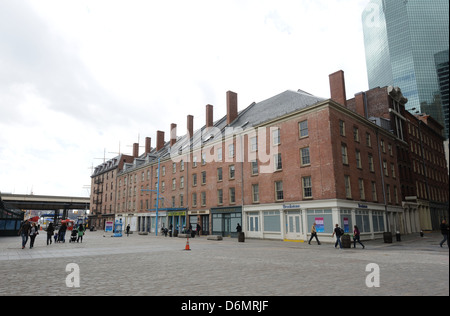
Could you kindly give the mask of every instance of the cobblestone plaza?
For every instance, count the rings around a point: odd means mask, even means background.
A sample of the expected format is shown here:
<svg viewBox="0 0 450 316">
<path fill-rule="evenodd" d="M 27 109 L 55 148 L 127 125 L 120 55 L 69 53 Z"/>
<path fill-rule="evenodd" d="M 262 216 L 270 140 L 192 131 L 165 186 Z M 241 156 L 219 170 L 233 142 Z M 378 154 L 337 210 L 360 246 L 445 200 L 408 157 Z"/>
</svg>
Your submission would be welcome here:
<svg viewBox="0 0 450 316">
<path fill-rule="evenodd" d="M 403 236 L 401 242 L 386 244 L 381 240 L 366 241 L 364 251 L 359 244 L 356 249 L 335 249 L 334 244 L 324 243 L 319 246 L 314 240 L 311 245 L 304 243 L 246 239 L 243 243 L 231 237 L 220 241 L 208 240 L 204 237 L 189 239 L 190 251 L 185 251 L 186 239 L 132 234 L 128 237 L 113 237 L 103 232 L 87 232 L 82 243 L 60 243 L 47 246 L 45 231 L 38 235 L 33 249 L 21 249 L 21 237 L 0 237 L 0 268 L 2 272 L 2 280 L 0 284 L 0 295 L 30 295 L 34 296 L 55 295 L 90 295 L 207 296 L 299 296 L 322 295 L 333 296 L 344 295 L 379 296 L 392 295 L 449 296 L 449 255 L 447 245 L 438 246 L 442 237 L 439 233 L 427 234 L 422 238 L 417 235 Z M 379 266 L 379 287 L 369 287 L 365 284 L 372 271 L 365 268 L 372 262 Z M 67 281 L 73 271 L 67 267 L 74 263 L 79 269 L 79 287 L 67 287 Z"/>
</svg>

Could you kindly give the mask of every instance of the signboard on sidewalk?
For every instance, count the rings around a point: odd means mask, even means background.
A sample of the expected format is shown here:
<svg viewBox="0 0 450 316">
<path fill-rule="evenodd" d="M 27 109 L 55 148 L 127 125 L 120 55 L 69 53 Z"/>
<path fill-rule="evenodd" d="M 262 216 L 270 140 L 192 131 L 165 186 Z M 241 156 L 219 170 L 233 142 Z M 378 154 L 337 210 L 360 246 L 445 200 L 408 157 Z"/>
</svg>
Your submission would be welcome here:
<svg viewBox="0 0 450 316">
<path fill-rule="evenodd" d="M 105 232 L 112 232 L 113 230 L 114 222 L 112 221 L 106 221 L 105 224 Z"/>
</svg>

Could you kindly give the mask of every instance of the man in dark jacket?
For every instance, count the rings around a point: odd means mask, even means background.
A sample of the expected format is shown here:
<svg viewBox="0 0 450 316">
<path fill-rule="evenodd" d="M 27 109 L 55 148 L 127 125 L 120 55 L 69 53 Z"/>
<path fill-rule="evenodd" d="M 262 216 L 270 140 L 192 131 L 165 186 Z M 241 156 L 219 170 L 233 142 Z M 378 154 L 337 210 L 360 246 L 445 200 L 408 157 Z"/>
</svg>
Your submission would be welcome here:
<svg viewBox="0 0 450 316">
<path fill-rule="evenodd" d="M 448 223 L 447 225 L 446 220 L 442 220 L 440 227 L 441 232 L 444 238 L 440 243 L 440 247 L 442 247 L 444 242 L 446 242 L 447 240 L 447 245 L 449 248 L 448 240 L 449 228 Z"/>
<path fill-rule="evenodd" d="M 28 220 L 25 220 L 22 224 L 18 233 L 18 235 L 21 235 L 22 239 L 22 249 L 24 249 L 26 244 L 27 243 L 31 227 L 31 226 Z"/>
</svg>

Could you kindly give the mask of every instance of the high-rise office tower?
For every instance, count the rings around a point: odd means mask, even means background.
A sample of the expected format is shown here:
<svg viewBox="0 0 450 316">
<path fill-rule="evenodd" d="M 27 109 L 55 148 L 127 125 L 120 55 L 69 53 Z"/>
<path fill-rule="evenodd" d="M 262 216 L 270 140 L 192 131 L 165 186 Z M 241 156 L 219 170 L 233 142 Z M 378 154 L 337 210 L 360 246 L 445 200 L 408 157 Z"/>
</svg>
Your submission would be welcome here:
<svg viewBox="0 0 450 316">
<path fill-rule="evenodd" d="M 405 107 L 412 113 L 426 113 L 430 115 L 443 125 L 446 131 L 444 136 L 448 139 L 448 100 L 445 106 L 445 88 L 448 94 L 448 71 L 444 72 L 445 62 L 448 70 L 449 28 L 449 0 L 371 0 L 363 12 L 362 17 L 369 85 L 369 89 L 391 85 L 400 87 L 405 97 L 409 100 Z"/>
</svg>

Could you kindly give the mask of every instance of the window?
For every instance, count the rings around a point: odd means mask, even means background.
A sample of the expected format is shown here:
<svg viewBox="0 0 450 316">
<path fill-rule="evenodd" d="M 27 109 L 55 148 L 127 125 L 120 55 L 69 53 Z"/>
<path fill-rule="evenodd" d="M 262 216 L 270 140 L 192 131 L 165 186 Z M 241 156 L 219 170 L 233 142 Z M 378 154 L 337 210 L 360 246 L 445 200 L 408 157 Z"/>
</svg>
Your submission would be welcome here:
<svg viewBox="0 0 450 316">
<path fill-rule="evenodd" d="M 383 153 L 386 153 L 385 143 L 383 139 L 382 138 L 380 142 L 381 148 Z"/>
<path fill-rule="evenodd" d="M 257 175 L 258 173 L 258 162 L 257 160 L 253 160 L 251 163 L 252 173 L 252 175 Z"/>
<path fill-rule="evenodd" d="M 377 196 L 376 182 L 371 181 L 373 182 L 371 182 L 372 192 L 372 198 L 374 202 L 377 202 L 378 201 Z"/>
<path fill-rule="evenodd" d="M 172 190 L 175 190 L 176 188 L 176 180 L 174 177 L 172 180 Z"/>
<path fill-rule="evenodd" d="M 359 130 L 358 127 L 353 127 L 353 131 L 354 141 L 356 142 L 360 142 L 359 134 Z"/>
<path fill-rule="evenodd" d="M 366 133 L 366 146 L 371 147 L 372 147 L 371 141 L 371 137 L 370 133 Z"/>
<path fill-rule="evenodd" d="M 273 145 L 280 145 L 281 143 L 281 135 L 279 127 L 278 129 L 277 129 L 272 132 L 273 138 Z"/>
<path fill-rule="evenodd" d="M 197 186 L 197 174 L 193 174 L 193 186 Z"/>
<path fill-rule="evenodd" d="M 232 204 L 236 203 L 235 190 L 235 188 L 233 187 L 231 188 L 229 188 L 229 196 L 230 204 Z"/>
<path fill-rule="evenodd" d="M 372 172 L 374 172 L 374 162 L 372 154 L 370 154 L 368 155 L 369 165 L 369 170 Z"/>
<path fill-rule="evenodd" d="M 339 127 L 340 135 L 342 136 L 346 136 L 345 131 L 345 122 L 341 120 L 339 122 Z"/>
<path fill-rule="evenodd" d="M 311 198 L 312 196 L 312 185 L 311 176 L 307 176 L 302 178 L 303 194 L 303 198 Z"/>
<path fill-rule="evenodd" d="M 388 183 L 386 186 L 386 193 L 388 202 L 391 203 L 391 197 L 390 186 Z"/>
<path fill-rule="evenodd" d="M 345 177 L 344 175 L 345 185 L 346 198 L 350 198 L 350 199 L 352 198 L 351 189 L 350 176 L 346 175 Z"/>
<path fill-rule="evenodd" d="M 217 158 L 219 162 L 221 162 L 223 158 L 222 151 L 222 147 L 218 147 L 217 150 Z"/>
<path fill-rule="evenodd" d="M 201 164 L 204 165 L 206 164 L 206 153 L 202 153 L 201 156 Z"/>
<path fill-rule="evenodd" d="M 184 171 L 185 167 L 184 162 L 184 160 L 181 160 L 180 165 L 180 170 L 183 171 Z"/>
<path fill-rule="evenodd" d="M 234 144 L 230 144 L 229 146 L 228 144 L 228 156 L 229 158 L 233 158 L 234 156 Z"/>
<path fill-rule="evenodd" d="M 229 179 L 234 179 L 235 177 L 235 167 L 236 166 L 232 165 L 230 166 L 229 167 Z"/>
<path fill-rule="evenodd" d="M 365 200 L 365 194 L 364 183 L 363 179 L 360 178 L 358 181 L 359 186 L 360 198 L 361 200 Z"/>
<path fill-rule="evenodd" d="M 206 184 L 206 171 L 204 171 L 201 173 L 202 177 L 202 185 Z"/>
<path fill-rule="evenodd" d="M 361 154 L 359 150 L 356 150 L 356 158 L 357 168 L 362 169 Z"/>
<path fill-rule="evenodd" d="M 176 163 L 173 163 L 172 165 L 173 169 L 173 173 L 176 173 Z"/>
<path fill-rule="evenodd" d="M 206 204 L 206 192 L 201 192 L 201 206 L 205 206 Z"/>
<path fill-rule="evenodd" d="M 279 153 L 275 155 L 274 156 L 275 171 L 283 170 L 282 169 L 282 162 L 281 153 Z"/>
<path fill-rule="evenodd" d="M 391 163 L 391 173 L 393 178 L 396 178 L 395 165 L 394 163 Z"/>
<path fill-rule="evenodd" d="M 283 183 L 282 181 L 278 181 L 276 182 L 275 183 L 275 197 L 276 201 L 282 201 L 284 199 L 283 190 Z"/>
<path fill-rule="evenodd" d="M 256 152 L 258 149 L 258 141 L 256 136 L 251 138 L 250 137 L 250 142 L 251 152 Z"/>
<path fill-rule="evenodd" d="M 387 165 L 387 163 L 385 159 L 383 162 L 383 168 L 385 176 L 388 176 L 389 175 Z"/>
<path fill-rule="evenodd" d="M 184 187 L 184 176 L 181 176 L 180 179 L 180 188 L 183 189 Z"/>
<path fill-rule="evenodd" d="M 194 156 L 193 159 L 193 166 L 194 168 L 197 167 L 197 156 Z"/>
<path fill-rule="evenodd" d="M 223 191 L 222 189 L 218 189 L 217 191 L 218 205 L 222 205 L 223 203 Z"/>
<path fill-rule="evenodd" d="M 217 169 L 217 181 L 222 181 L 223 179 L 223 171 L 221 167 Z"/>
<path fill-rule="evenodd" d="M 309 135 L 308 126 L 308 121 L 306 120 L 299 123 L 299 132 L 300 138 L 303 138 L 308 136 Z"/>
<path fill-rule="evenodd" d="M 347 148 L 346 144 L 342 144 L 341 146 L 342 158 L 343 164 L 348 165 L 348 161 Z"/>
<path fill-rule="evenodd" d="M 305 148 L 300 149 L 301 157 L 301 165 L 304 166 L 310 165 L 310 151 L 309 147 L 305 147 Z"/>
<path fill-rule="evenodd" d="M 258 203 L 259 201 L 259 184 L 253 184 L 252 187 L 252 195 L 253 203 Z"/>
<path fill-rule="evenodd" d="M 195 207 L 197 206 L 197 193 L 193 193 L 192 196 L 192 206 Z"/>
</svg>

